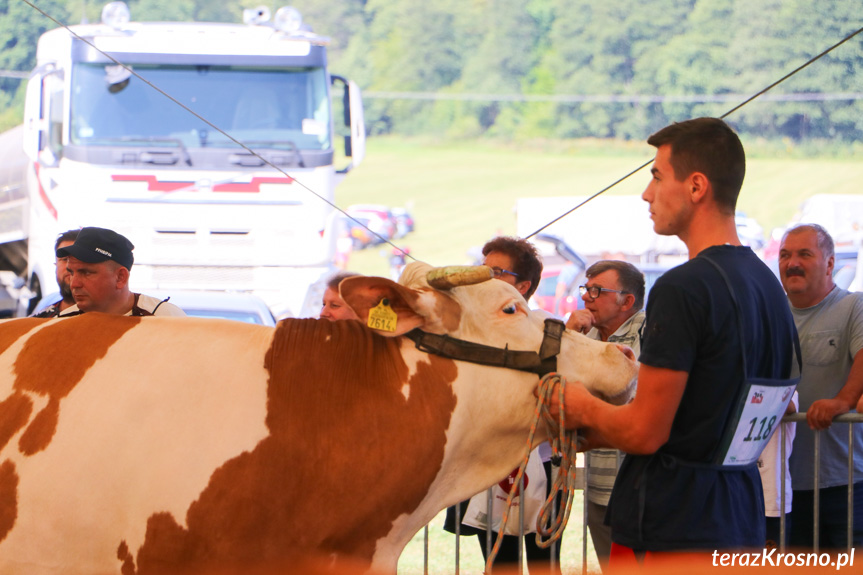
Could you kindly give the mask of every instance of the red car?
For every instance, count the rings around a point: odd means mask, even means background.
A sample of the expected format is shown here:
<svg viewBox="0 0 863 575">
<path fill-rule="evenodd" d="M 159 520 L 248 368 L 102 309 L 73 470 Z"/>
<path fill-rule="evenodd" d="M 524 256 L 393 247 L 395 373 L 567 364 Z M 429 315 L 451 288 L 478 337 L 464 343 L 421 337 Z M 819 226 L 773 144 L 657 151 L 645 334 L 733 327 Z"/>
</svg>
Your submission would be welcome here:
<svg viewBox="0 0 863 575">
<path fill-rule="evenodd" d="M 572 264 L 546 266 L 543 270 L 539 286 L 530 300 L 536 308 L 542 309 L 554 315 L 562 318 L 576 309 L 583 308 L 583 303 L 578 291 L 579 279 L 583 277 L 581 271 Z M 566 276 L 561 281 L 561 273 L 567 268 Z"/>
</svg>

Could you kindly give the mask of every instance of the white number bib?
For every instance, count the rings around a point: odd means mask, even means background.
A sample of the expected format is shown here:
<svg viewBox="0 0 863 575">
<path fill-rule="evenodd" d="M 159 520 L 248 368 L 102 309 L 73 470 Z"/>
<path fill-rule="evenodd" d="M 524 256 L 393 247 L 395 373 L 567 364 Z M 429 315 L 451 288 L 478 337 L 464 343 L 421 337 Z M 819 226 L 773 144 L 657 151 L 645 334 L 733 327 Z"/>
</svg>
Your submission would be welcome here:
<svg viewBox="0 0 863 575">
<path fill-rule="evenodd" d="M 796 387 L 796 379 L 793 383 L 783 386 L 760 385 L 756 383 L 749 383 L 745 401 L 736 420 L 736 427 L 720 464 L 727 465 L 747 465 L 756 461 L 783 417 L 788 403 Z"/>
</svg>

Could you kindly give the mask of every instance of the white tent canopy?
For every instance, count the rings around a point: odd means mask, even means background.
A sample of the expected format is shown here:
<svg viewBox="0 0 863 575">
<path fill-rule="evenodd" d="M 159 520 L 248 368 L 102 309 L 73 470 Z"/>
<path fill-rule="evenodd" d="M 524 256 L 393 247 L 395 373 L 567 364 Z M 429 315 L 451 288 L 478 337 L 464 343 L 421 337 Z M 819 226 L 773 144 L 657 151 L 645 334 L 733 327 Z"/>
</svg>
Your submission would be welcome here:
<svg viewBox="0 0 863 575">
<path fill-rule="evenodd" d="M 688 253 L 685 245 L 676 236 L 659 236 L 653 230 L 653 223 L 649 216 L 648 205 L 638 195 L 598 196 L 543 231 L 563 239 L 578 252 L 588 257 L 605 257 L 616 254 L 621 254 L 644 261 L 651 261 L 662 255 L 680 255 Z M 521 237 L 527 236 L 557 217 L 585 201 L 588 196 L 562 196 L 564 197 L 522 198 L 516 201 L 517 220 L 517 234 Z"/>
</svg>

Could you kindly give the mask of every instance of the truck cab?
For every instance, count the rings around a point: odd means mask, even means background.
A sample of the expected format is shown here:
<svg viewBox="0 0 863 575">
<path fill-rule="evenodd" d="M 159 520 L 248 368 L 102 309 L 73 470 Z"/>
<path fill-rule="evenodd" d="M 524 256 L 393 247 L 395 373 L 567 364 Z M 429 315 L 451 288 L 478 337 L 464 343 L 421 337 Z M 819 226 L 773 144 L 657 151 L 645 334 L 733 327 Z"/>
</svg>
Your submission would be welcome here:
<svg viewBox="0 0 863 575">
<path fill-rule="evenodd" d="M 245 24 L 133 22 L 123 2 L 113 2 L 104 7 L 102 23 L 60 28 L 45 33 L 39 40 L 36 67 L 28 83 L 22 141 L 27 160 L 26 183 L 28 204 L 25 227 L 28 279 L 34 300 L 54 288 L 53 244 L 59 231 L 85 226 L 109 227 L 128 237 L 136 245 L 131 285 L 134 290 L 213 289 L 252 292 L 264 298 L 278 316 L 310 314 L 301 308 L 307 288 L 331 268 L 335 252 L 334 189 L 341 176 L 363 160 L 365 136 L 361 97 L 355 83 L 329 73 L 326 50 L 328 39 L 311 32 L 293 8 L 281 8 L 272 19 L 266 7 L 244 11 Z M 338 87 L 343 114 L 334 113 L 333 98 Z M 343 145 L 346 165 L 336 167 L 337 149 Z M 338 142 L 336 127 L 342 123 L 347 136 Z"/>
</svg>

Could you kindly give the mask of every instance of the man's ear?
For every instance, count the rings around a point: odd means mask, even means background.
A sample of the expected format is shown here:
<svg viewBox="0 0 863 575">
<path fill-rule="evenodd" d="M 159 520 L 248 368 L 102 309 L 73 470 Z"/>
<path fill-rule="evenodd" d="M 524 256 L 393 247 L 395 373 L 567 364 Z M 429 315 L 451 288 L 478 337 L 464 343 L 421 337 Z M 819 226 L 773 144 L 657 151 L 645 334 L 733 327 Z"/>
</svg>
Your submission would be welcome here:
<svg viewBox="0 0 863 575">
<path fill-rule="evenodd" d="M 529 280 L 522 280 L 524 281 L 517 282 L 514 286 L 520 294 L 524 296 L 530 289 L 533 283 Z"/>
<path fill-rule="evenodd" d="M 708 192 L 711 188 L 708 178 L 702 172 L 695 172 L 690 175 L 691 189 L 690 193 L 691 193 L 692 202 L 695 204 L 703 202 L 707 197 Z"/>
<path fill-rule="evenodd" d="M 633 306 L 635 302 L 635 296 L 632 294 L 626 293 L 628 294 L 624 294 L 624 301 L 621 306 L 621 311 L 626 311 L 630 310 Z"/>
<path fill-rule="evenodd" d="M 117 287 L 121 288 L 127 285 L 129 280 L 130 274 L 129 270 L 125 267 L 119 266 L 117 270 L 116 275 Z"/>
</svg>

